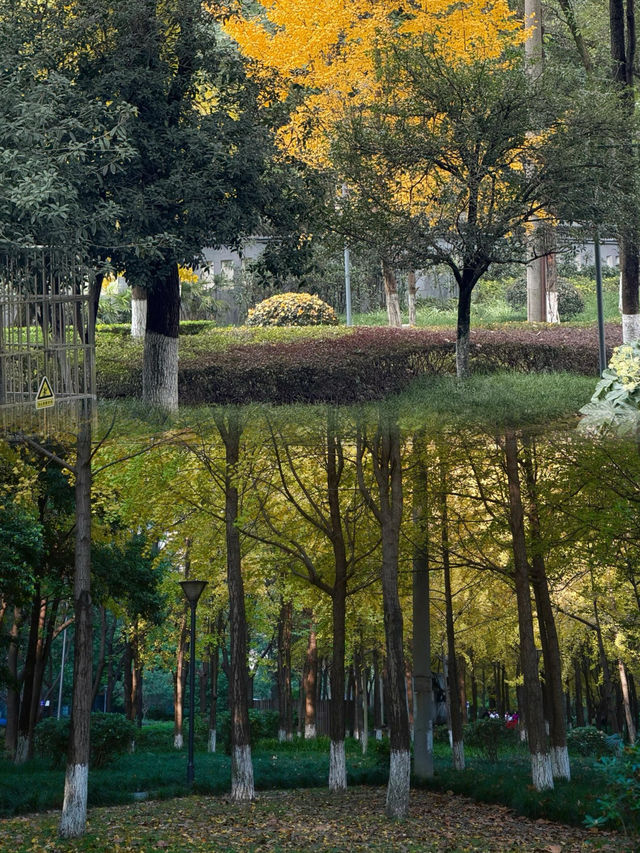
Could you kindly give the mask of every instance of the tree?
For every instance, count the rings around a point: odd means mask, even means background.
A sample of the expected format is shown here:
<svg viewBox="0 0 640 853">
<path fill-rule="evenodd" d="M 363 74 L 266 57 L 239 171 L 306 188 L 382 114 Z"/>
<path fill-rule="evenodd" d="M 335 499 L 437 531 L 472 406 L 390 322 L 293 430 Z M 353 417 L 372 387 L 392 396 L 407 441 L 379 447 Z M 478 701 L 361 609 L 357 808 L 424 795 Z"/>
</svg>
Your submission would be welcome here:
<svg viewBox="0 0 640 853">
<path fill-rule="evenodd" d="M 106 176 L 105 196 L 117 206 L 120 214 L 107 251 L 115 269 L 124 273 L 139 297 L 146 292 L 147 308 L 142 397 L 151 404 L 174 412 L 177 407 L 177 355 L 180 293 L 178 265 L 193 266 L 205 246 L 234 245 L 257 225 L 259 213 L 267 207 L 273 193 L 262 178 L 270 148 L 269 133 L 256 106 L 256 88 L 244 79 L 242 67 L 233 49 L 220 35 L 213 19 L 198 0 L 176 1 L 139 0 L 134 4 L 120 0 L 96 10 L 94 5 L 77 0 L 71 24 L 79 45 L 75 83 L 87 95 L 111 99 L 136 114 L 128 130 L 132 153 L 125 169 Z"/>
<path fill-rule="evenodd" d="M 610 166 L 607 151 L 611 130 L 611 114 L 592 114 L 588 146 L 584 140 L 587 118 L 578 96 L 561 81 L 543 78 L 526 79 L 522 56 L 507 44 L 502 55 L 450 58 L 436 36 L 403 40 L 378 51 L 379 91 L 376 103 L 353 107 L 335 129 L 331 158 L 352 188 L 337 226 L 345 230 L 352 241 L 374 242 L 403 252 L 413 266 L 444 264 L 450 268 L 458 286 L 456 367 L 459 378 L 468 372 L 471 293 L 490 265 L 524 260 L 529 222 L 550 219 L 549 210 L 574 222 L 594 217 L 595 187 Z M 570 186 L 580 176 L 582 201 Z"/>
<path fill-rule="evenodd" d="M 403 619 L 398 589 L 398 566 L 403 505 L 401 443 L 399 427 L 391 412 L 380 407 L 378 425 L 370 436 L 365 425 L 360 423 L 357 438 L 358 482 L 364 498 L 380 529 L 382 547 L 380 572 L 382 589 L 389 698 L 390 744 L 391 748 L 389 778 L 386 803 L 386 815 L 391 818 L 403 818 L 408 814 L 410 779 L 410 740 L 403 643 Z M 364 456 L 367 450 L 373 472 L 374 494 L 365 479 Z"/>
</svg>

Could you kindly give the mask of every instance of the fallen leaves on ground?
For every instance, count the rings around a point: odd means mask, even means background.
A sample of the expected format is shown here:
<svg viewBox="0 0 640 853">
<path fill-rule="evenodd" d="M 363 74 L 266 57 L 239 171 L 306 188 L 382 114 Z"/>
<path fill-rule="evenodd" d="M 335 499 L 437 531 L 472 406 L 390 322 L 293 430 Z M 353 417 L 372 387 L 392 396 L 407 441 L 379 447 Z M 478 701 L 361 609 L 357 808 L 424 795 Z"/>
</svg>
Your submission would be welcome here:
<svg viewBox="0 0 640 853">
<path fill-rule="evenodd" d="M 543 853 L 567 853 L 571 851 L 637 851 L 637 839 L 627 839 L 614 833 L 575 828 L 543 820 L 532 821 L 519 816 L 504 806 L 481 804 L 455 794 L 416 790 L 411 793 L 410 815 L 406 820 L 390 821 L 384 817 L 385 789 L 358 787 L 341 794 L 331 794 L 325 789 L 265 792 L 249 804 L 234 804 L 226 797 L 195 796 L 167 801 L 146 801 L 126 806 L 90 809 L 86 836 L 74 841 L 61 841 L 57 836 L 58 813 L 11 818 L 0 823 L 0 852 L 5 853 L 152 853 L 159 850 L 168 853 L 265 853 L 272 850 L 281 853 L 391 853 L 486 851 L 529 851 Z"/>
</svg>

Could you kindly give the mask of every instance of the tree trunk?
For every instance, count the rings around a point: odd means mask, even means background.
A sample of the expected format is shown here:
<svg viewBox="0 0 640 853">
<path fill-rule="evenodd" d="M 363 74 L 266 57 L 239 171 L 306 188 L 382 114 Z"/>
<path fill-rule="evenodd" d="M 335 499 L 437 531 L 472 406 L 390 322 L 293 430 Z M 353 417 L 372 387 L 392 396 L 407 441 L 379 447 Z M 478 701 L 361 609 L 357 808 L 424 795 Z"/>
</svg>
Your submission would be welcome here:
<svg viewBox="0 0 640 853">
<path fill-rule="evenodd" d="M 523 459 L 528 502 L 528 514 L 531 544 L 531 577 L 534 593 L 544 662 L 545 680 L 548 688 L 550 743 L 553 777 L 569 781 L 571 777 L 563 702 L 562 665 L 558 638 L 549 590 L 544 557 L 544 543 L 542 537 L 537 486 L 533 455 L 535 447 L 530 439 L 526 437 L 523 441 Z"/>
<path fill-rule="evenodd" d="M 178 344 L 180 297 L 178 267 L 174 261 L 157 264 L 153 285 L 148 294 L 147 318 L 143 362 L 143 401 L 151 406 L 170 413 L 178 412 Z"/>
<path fill-rule="evenodd" d="M 147 311 L 147 288 L 140 286 L 133 286 L 131 292 L 131 336 L 134 338 L 144 338 L 146 329 Z"/>
<path fill-rule="evenodd" d="M 440 465 L 440 521 L 441 529 L 442 561 L 444 573 L 445 615 L 446 620 L 448 679 L 448 691 L 450 699 L 450 710 L 453 766 L 455 770 L 464 770 L 465 766 L 462 713 L 459 698 L 457 660 L 455 646 L 455 635 L 450 568 L 450 560 L 448 528 L 447 484 L 445 463 L 441 458 Z"/>
<path fill-rule="evenodd" d="M 381 572 L 389 696 L 388 713 L 390 737 L 390 768 L 386 804 L 386 815 L 391 818 L 403 818 L 408 814 L 410 781 L 410 741 L 403 643 L 403 620 L 398 591 L 398 568 L 399 540 L 402 517 L 402 475 L 399 427 L 381 410 L 380 419 L 371 450 L 373 468 L 377 484 L 378 506 L 371 505 L 380 526 L 382 542 L 382 559 Z"/>
<path fill-rule="evenodd" d="M 578 727 L 583 727 L 587 724 L 585 722 L 582 689 L 582 683 L 579 660 L 575 657 L 573 660 L 574 675 L 575 691 L 576 725 Z"/>
<path fill-rule="evenodd" d="M 457 321 L 456 356 L 456 373 L 458 378 L 465 378 L 469 373 L 470 329 L 470 317 L 472 286 L 467 283 L 464 277 L 459 282 L 459 291 Z"/>
<path fill-rule="evenodd" d="M 133 660 L 131 644 L 129 638 L 125 638 L 123 657 L 123 687 L 125 716 L 128 720 L 133 721 L 135 713 L 132 701 L 133 693 L 132 660 Z"/>
<path fill-rule="evenodd" d="M 74 658 L 71 727 L 65 779 L 64 796 L 59 832 L 62 838 L 80 837 L 85 831 L 87 806 L 89 762 L 91 694 L 92 690 L 92 608 L 90 591 L 91 569 L 91 403 L 84 403 L 82 407 L 78 429 L 75 471 L 75 517 L 76 527 L 74 581 Z"/>
<path fill-rule="evenodd" d="M 211 694 L 209 708 L 209 722 L 208 751 L 214 753 L 217 746 L 217 711 L 218 689 L 219 655 L 220 640 L 222 632 L 222 614 L 220 613 L 217 618 L 214 629 L 215 637 L 213 644 L 210 651 L 209 662 L 209 677 Z"/>
<path fill-rule="evenodd" d="M 293 604 L 291 600 L 287 601 L 282 600 L 278 625 L 278 657 L 277 661 L 278 673 L 279 719 L 278 738 L 280 742 L 293 740 L 293 711 L 291 685 L 291 646 L 293 611 Z"/>
<path fill-rule="evenodd" d="M 416 327 L 416 298 L 417 294 L 416 281 L 416 274 L 414 270 L 410 270 L 407 277 L 408 299 L 409 325 L 411 327 Z"/>
<path fill-rule="evenodd" d="M 188 632 L 187 621 L 187 609 L 185 605 L 180 621 L 176 654 L 176 668 L 173 675 L 174 691 L 174 730 L 173 745 L 175 749 L 180 750 L 184 745 L 184 702 L 187 674 L 187 656 L 186 652 Z"/>
<path fill-rule="evenodd" d="M 373 650 L 373 677 L 374 681 L 373 688 L 373 702 L 374 724 L 374 735 L 376 740 L 382 740 L 383 717 L 382 708 L 382 701 L 381 678 L 379 662 L 379 653 L 377 649 Z"/>
<path fill-rule="evenodd" d="M 345 640 L 346 606 L 346 581 L 344 563 L 340 568 L 340 577 L 338 577 L 338 565 L 336 565 L 336 582 L 332 599 L 332 619 L 333 639 L 332 662 L 330 673 L 331 696 L 330 705 L 330 749 L 329 790 L 335 792 L 347 789 L 345 746 Z"/>
<path fill-rule="evenodd" d="M 604 646 L 599 616 L 599 611 L 597 598 L 594 593 L 594 600 L 593 604 L 599 655 L 599 660 L 602 673 L 602 698 L 604 703 L 606 719 L 607 723 L 610 728 L 612 733 L 620 733 L 616 705 L 615 687 L 614 686 L 611 671 Z"/>
<path fill-rule="evenodd" d="M 388 324 L 392 327 L 401 327 L 402 323 L 397 286 L 397 281 L 394 270 L 386 260 L 382 260 L 382 270 L 385 289 L 386 306 L 388 317 Z"/>
<path fill-rule="evenodd" d="M 434 774 L 433 749 L 433 691 L 431 665 L 430 626 L 429 536 L 429 515 L 426 464 L 417 459 L 414 464 L 412 509 L 414 537 L 413 562 L 413 669 L 414 695 L 414 762 L 413 771 L 416 778 L 420 780 L 432 778 Z M 424 437 L 416 435 L 413 443 L 415 448 Z"/>
<path fill-rule="evenodd" d="M 227 581 L 229 596 L 229 622 L 231 655 L 229 681 L 229 697 L 232 720 L 231 731 L 231 768 L 232 800 L 237 802 L 254 799 L 254 778 L 251 754 L 248 703 L 247 628 L 241 560 L 240 534 L 238 529 L 239 499 L 237 484 L 237 471 L 240 453 L 240 439 L 242 430 L 238 410 L 230 410 L 226 418 L 221 414 L 216 414 L 216 422 L 225 446 L 225 518 L 227 561 Z"/>
<path fill-rule="evenodd" d="M 23 685 L 18 722 L 18 730 L 15 763 L 18 765 L 22 764 L 32 757 L 32 744 L 29 736 L 38 639 L 42 616 L 43 600 L 40 595 L 40 585 L 39 580 L 36 584 L 34 595 L 31 602 L 31 610 L 27 651 L 23 671 Z"/>
<path fill-rule="evenodd" d="M 5 732 L 5 750 L 9 758 L 15 758 L 17 746 L 19 710 L 20 698 L 20 686 L 18 672 L 19 638 L 24 621 L 24 613 L 22 608 L 14 607 L 14 616 L 13 623 L 10 633 L 7 654 L 7 696 L 6 701 L 7 709 L 6 714 L 7 722 Z"/>
<path fill-rule="evenodd" d="M 533 786 L 539 791 L 553 788 L 553 779 L 548 745 L 544 721 L 541 686 L 539 681 L 538 666 L 533 629 L 524 523 L 524 516 L 518 468 L 518 451 L 516 435 L 511 429 L 505 431 L 504 451 L 509 492 L 509 519 L 512 539 L 514 562 L 514 576 L 518 613 L 521 665 L 524 678 L 523 694 L 526 711 L 527 732 L 531 761 Z"/>
<path fill-rule="evenodd" d="M 309 629 L 309 634 L 302 681 L 304 696 L 304 739 L 316 739 L 316 704 L 318 659 L 317 654 L 317 636 L 315 626 L 311 623 Z"/>
<path fill-rule="evenodd" d="M 610 24 L 610 43 L 613 79 L 620 85 L 623 102 L 632 124 L 634 109 L 634 66 L 636 43 L 634 8 L 634 0 L 627 0 L 626 10 L 624 0 L 609 0 Z M 639 287 L 640 273 L 638 253 L 639 243 L 637 229 L 633 224 L 627 224 L 620 237 L 620 256 L 622 319 L 623 342 L 628 343 L 640 339 Z M 631 160 L 634 156 L 629 142 L 623 143 L 624 149 L 621 153 Z M 628 193 L 634 193 L 631 184 L 627 188 Z"/>
<path fill-rule="evenodd" d="M 636 741 L 636 728 L 631 705 L 630 692 L 626 669 L 623 661 L 618 658 L 618 663 L 623 704 L 627 728 L 629 744 L 634 745 Z"/>
</svg>

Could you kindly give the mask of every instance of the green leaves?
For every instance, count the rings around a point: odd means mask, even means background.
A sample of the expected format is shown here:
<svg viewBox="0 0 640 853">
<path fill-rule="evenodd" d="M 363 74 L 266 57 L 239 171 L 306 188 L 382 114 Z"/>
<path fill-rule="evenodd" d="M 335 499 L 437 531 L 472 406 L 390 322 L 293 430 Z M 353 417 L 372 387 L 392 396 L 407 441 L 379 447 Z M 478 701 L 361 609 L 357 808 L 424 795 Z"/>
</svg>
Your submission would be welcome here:
<svg viewBox="0 0 640 853">
<path fill-rule="evenodd" d="M 608 370 L 604 371 L 589 403 L 579 410 L 584 417 L 579 428 L 586 433 L 614 433 L 621 436 L 632 436 L 636 434 L 640 425 L 640 342 L 635 342 L 615 348 Z"/>
</svg>

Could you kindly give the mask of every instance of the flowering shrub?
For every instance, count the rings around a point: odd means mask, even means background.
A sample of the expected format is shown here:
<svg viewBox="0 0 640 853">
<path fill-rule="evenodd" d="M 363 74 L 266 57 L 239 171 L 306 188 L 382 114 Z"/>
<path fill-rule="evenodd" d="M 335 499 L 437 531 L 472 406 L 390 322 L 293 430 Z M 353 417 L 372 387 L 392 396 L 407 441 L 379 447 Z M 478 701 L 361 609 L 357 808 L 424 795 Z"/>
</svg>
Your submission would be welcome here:
<svg viewBox="0 0 640 853">
<path fill-rule="evenodd" d="M 612 430 L 620 434 L 636 434 L 640 425 L 640 341 L 620 345 L 614 349 L 608 368 L 603 373 L 590 402 L 579 411 L 584 415 L 580 428 L 587 432 L 596 432 Z"/>
<path fill-rule="evenodd" d="M 247 325 L 252 326 L 299 326 L 322 325 L 338 325 L 338 319 L 332 307 L 316 296 L 306 293 L 286 293 L 278 294 L 263 301 L 248 312 Z"/>
</svg>

